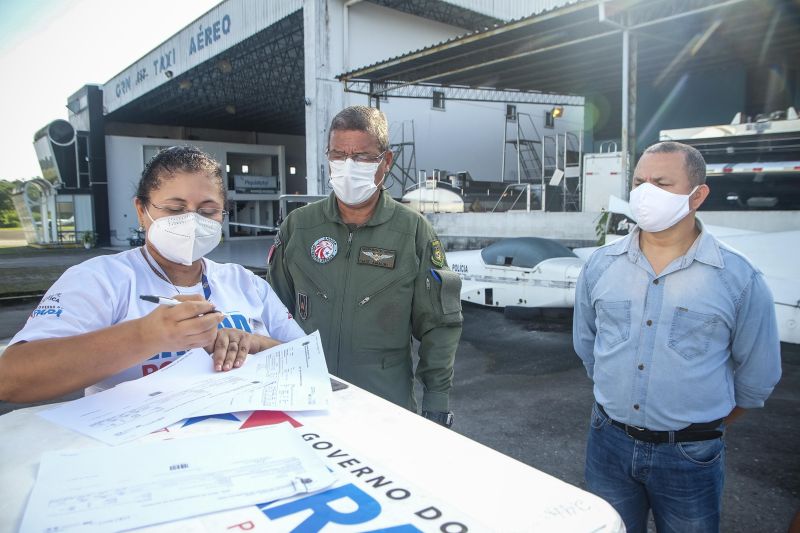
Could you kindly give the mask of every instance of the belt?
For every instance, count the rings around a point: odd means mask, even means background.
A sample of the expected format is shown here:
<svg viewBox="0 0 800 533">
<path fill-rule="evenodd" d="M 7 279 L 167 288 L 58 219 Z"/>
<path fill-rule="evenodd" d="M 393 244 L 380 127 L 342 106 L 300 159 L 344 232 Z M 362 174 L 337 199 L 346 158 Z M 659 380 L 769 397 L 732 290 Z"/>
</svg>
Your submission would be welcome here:
<svg viewBox="0 0 800 533">
<path fill-rule="evenodd" d="M 609 421 L 613 425 L 621 429 L 629 436 L 635 439 L 651 443 L 670 443 L 687 442 L 711 440 L 719 438 L 723 435 L 723 431 L 717 429 L 722 422 L 722 418 L 717 420 L 705 423 L 698 423 L 692 424 L 680 430 L 674 431 L 656 431 L 625 424 L 609 417 L 603 407 L 597 402 L 598 409 Z"/>
</svg>

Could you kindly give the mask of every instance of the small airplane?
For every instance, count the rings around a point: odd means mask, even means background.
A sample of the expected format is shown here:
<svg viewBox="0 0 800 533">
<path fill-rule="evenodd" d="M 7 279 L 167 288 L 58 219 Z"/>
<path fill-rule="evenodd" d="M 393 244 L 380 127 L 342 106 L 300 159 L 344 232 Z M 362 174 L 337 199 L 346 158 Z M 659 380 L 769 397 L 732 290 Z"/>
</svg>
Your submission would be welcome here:
<svg viewBox="0 0 800 533">
<path fill-rule="evenodd" d="M 598 247 L 577 248 L 573 251 L 554 240 L 535 237 L 504 238 L 480 250 L 448 252 L 447 257 L 451 267 L 462 279 L 461 300 L 483 306 L 505 308 L 570 308 L 574 306 L 574 294 L 577 278 L 584 262 Z M 800 344 L 800 283 L 797 276 L 797 266 L 800 262 L 800 230 L 773 232 L 760 232 L 706 224 L 705 228 L 722 242 L 747 257 L 763 274 L 766 282 L 773 294 L 780 338 L 782 342 Z M 628 203 L 612 196 L 609 203 L 609 211 L 626 217 L 631 222 L 618 225 L 628 230 L 634 225 Z M 623 236 L 608 234 L 606 243 Z M 702 212 L 697 215 L 702 219 Z"/>
<path fill-rule="evenodd" d="M 554 240 L 535 237 L 505 238 L 479 250 L 448 252 L 448 261 L 452 270 L 462 278 L 461 300 L 480 305 L 494 307 L 568 308 L 574 306 L 574 292 L 578 275 L 584 262 L 565 246 Z"/>
</svg>

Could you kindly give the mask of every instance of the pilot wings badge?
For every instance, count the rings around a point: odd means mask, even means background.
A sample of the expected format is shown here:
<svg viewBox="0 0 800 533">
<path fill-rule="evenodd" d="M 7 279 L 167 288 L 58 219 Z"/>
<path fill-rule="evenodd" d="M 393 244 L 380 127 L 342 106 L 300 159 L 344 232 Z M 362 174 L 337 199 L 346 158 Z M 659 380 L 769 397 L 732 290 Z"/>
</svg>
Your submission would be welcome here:
<svg viewBox="0 0 800 533">
<path fill-rule="evenodd" d="M 395 265 L 397 251 L 371 247 L 361 247 L 359 252 L 358 263 L 367 265 L 393 269 Z"/>
</svg>

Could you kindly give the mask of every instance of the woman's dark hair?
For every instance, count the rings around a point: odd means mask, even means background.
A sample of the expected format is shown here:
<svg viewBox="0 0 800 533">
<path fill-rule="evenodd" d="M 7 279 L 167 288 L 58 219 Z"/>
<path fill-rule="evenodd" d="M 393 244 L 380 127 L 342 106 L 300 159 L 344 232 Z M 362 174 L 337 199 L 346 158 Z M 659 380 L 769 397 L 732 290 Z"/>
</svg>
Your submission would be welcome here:
<svg viewBox="0 0 800 533">
<path fill-rule="evenodd" d="M 225 204 L 227 196 L 227 188 L 223 180 L 221 168 L 217 161 L 208 154 L 192 146 L 173 146 L 160 151 L 146 164 L 137 188 L 136 197 L 141 202 L 145 203 L 149 201 L 150 193 L 160 187 L 164 180 L 171 179 L 174 172 L 198 173 L 204 173 L 215 182 L 219 189 Z"/>
</svg>

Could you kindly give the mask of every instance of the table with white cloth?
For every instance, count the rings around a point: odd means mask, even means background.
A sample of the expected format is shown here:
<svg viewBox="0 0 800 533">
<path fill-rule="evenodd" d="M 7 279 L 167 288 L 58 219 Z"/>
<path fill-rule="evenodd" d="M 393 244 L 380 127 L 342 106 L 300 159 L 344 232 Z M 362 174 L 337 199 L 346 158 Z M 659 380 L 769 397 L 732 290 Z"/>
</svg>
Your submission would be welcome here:
<svg viewBox="0 0 800 533">
<path fill-rule="evenodd" d="M 189 446 L 194 435 L 237 430 L 289 421 L 340 480 L 331 490 L 292 499 L 290 503 L 274 502 L 154 527 L 153 531 L 373 531 L 379 530 L 464 532 L 469 531 L 524 532 L 532 531 L 624 532 L 624 527 L 617 513 L 602 499 L 409 412 L 355 386 L 335 391 L 329 411 L 295 412 L 256 411 L 222 414 L 185 420 L 139 440 L 170 438 L 181 439 Z M 53 406 L 37 406 L 0 415 L 0 531 L 17 531 L 36 477 L 42 452 L 107 446 L 100 442 L 42 419 L 37 412 Z"/>
</svg>

